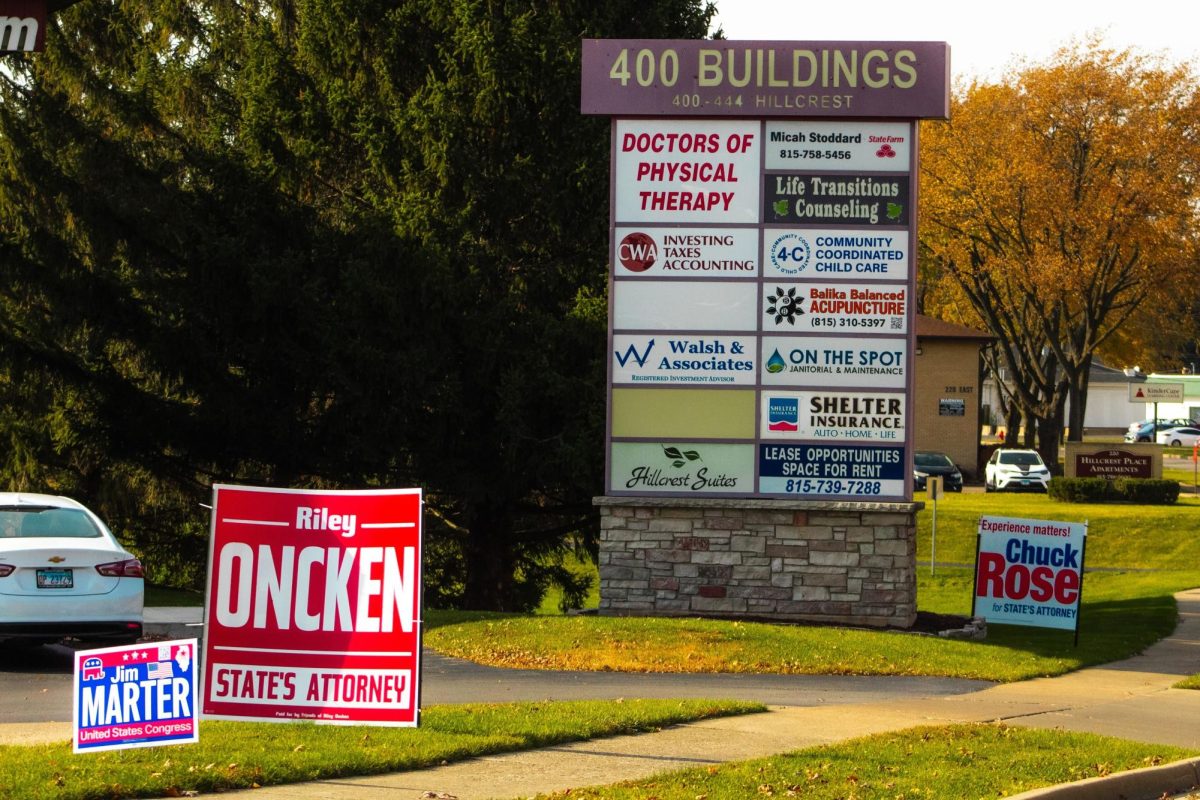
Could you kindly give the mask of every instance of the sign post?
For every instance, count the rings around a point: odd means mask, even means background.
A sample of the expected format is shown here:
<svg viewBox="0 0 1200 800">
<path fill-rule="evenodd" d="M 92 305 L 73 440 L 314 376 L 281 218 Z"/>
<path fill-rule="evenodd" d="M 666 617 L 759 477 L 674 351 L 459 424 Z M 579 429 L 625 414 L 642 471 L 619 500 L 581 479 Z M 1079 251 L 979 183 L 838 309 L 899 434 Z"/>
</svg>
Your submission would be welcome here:
<svg viewBox="0 0 1200 800">
<path fill-rule="evenodd" d="M 943 483 L 944 479 L 940 476 L 930 476 L 926 478 L 927 495 L 932 503 L 931 536 L 931 576 L 935 574 L 936 556 L 937 507 L 938 502 L 943 496 Z"/>
<path fill-rule="evenodd" d="M 422 495 L 419 489 L 364 491 L 320 491 L 215 486 L 205 612 L 204 713 L 207 717 L 260 721 L 417 726 L 419 714 Z"/>
</svg>

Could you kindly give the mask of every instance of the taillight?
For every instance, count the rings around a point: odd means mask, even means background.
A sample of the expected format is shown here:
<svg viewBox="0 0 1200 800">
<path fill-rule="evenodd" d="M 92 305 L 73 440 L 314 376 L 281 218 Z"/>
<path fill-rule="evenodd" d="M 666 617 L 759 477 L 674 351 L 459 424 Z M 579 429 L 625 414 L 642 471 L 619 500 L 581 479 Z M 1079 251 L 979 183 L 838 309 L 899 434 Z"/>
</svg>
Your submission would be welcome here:
<svg viewBox="0 0 1200 800">
<path fill-rule="evenodd" d="M 131 559 L 121 561 L 97 565 L 95 568 L 102 575 L 113 577 L 119 577 L 144 578 L 144 569 L 139 559 Z"/>
<path fill-rule="evenodd" d="M 4 564 L 0 564 L 0 577 L 5 577 L 12 573 L 15 569 L 15 565 Z"/>
</svg>

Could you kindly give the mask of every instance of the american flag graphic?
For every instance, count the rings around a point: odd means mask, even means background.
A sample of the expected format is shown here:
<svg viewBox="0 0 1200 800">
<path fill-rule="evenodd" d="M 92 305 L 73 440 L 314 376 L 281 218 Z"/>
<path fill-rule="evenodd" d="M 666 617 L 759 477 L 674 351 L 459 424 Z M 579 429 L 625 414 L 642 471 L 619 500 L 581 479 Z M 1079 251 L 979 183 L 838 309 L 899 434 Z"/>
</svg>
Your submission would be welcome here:
<svg viewBox="0 0 1200 800">
<path fill-rule="evenodd" d="M 159 661 L 161 662 L 147 663 L 147 679 L 161 679 L 174 677 L 172 662 L 168 661 Z"/>
</svg>

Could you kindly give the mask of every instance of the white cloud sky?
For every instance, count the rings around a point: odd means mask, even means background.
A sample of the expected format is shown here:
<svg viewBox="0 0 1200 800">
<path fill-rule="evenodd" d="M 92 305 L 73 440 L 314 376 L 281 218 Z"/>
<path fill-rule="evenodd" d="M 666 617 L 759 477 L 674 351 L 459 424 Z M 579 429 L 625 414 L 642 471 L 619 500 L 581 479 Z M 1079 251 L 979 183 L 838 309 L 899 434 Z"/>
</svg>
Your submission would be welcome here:
<svg viewBox="0 0 1200 800">
<path fill-rule="evenodd" d="M 1038 63 L 1063 45 L 1098 32 L 1105 43 L 1119 49 L 1130 47 L 1147 54 L 1163 54 L 1172 62 L 1200 60 L 1200 4 L 1190 0 L 1144 0 L 1140 2 L 1040 0 L 1014 0 L 989 4 L 942 0 L 912 0 L 908 4 L 797 0 L 717 0 L 718 20 L 728 39 L 799 41 L 814 40 L 883 41 L 947 41 L 950 45 L 953 78 L 996 78 L 1018 57 Z"/>
</svg>

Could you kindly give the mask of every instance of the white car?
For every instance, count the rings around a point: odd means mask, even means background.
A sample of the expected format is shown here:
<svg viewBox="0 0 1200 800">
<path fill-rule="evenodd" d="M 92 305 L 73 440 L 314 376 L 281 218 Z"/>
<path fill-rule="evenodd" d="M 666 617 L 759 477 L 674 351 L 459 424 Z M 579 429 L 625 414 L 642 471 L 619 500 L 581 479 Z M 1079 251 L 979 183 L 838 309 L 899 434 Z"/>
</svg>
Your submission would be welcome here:
<svg viewBox="0 0 1200 800">
<path fill-rule="evenodd" d="M 1143 442 L 1151 442 L 1155 440 L 1156 434 L 1170 428 L 1192 426 L 1196 424 L 1189 419 L 1169 419 L 1149 420 L 1132 423 L 1123 438 L 1126 443 Z"/>
<path fill-rule="evenodd" d="M 992 455 L 985 467 L 985 491 L 1020 490 L 1046 491 L 1047 485 L 1050 479 L 1050 473 L 1040 455 L 1037 451 L 1025 449 L 998 449 Z"/>
<path fill-rule="evenodd" d="M 0 639 L 12 639 L 29 643 L 47 643 L 69 638 L 118 644 L 136 642 L 143 634 L 144 577 L 142 563 L 119 543 L 104 523 L 92 512 L 72 499 L 40 494 L 0 493 Z"/>
<path fill-rule="evenodd" d="M 1192 447 L 1200 438 L 1200 428 L 1191 426 L 1182 426 L 1167 429 L 1157 433 L 1156 440 L 1158 444 L 1176 447 Z"/>
</svg>

